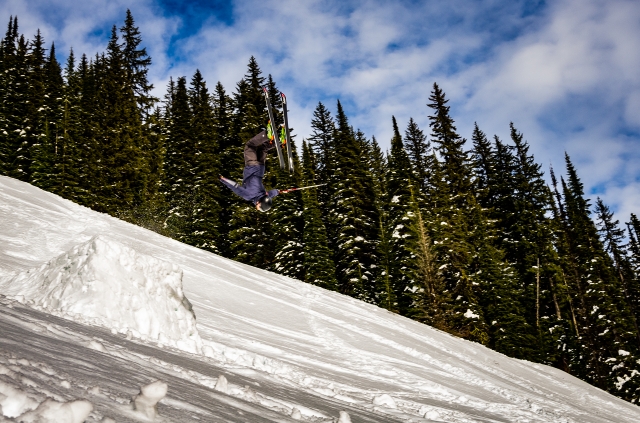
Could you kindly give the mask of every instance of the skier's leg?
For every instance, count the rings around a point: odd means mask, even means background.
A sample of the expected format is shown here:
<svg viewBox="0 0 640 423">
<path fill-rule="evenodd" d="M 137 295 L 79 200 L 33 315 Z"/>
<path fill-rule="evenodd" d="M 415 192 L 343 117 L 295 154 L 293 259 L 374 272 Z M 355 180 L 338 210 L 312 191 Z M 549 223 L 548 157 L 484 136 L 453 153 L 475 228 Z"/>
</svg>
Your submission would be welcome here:
<svg viewBox="0 0 640 423">
<path fill-rule="evenodd" d="M 266 131 L 263 131 L 258 134 L 245 143 L 244 154 L 245 166 L 251 166 L 265 163 L 267 151 L 269 150 L 268 146 L 270 141 L 266 135 Z"/>
</svg>

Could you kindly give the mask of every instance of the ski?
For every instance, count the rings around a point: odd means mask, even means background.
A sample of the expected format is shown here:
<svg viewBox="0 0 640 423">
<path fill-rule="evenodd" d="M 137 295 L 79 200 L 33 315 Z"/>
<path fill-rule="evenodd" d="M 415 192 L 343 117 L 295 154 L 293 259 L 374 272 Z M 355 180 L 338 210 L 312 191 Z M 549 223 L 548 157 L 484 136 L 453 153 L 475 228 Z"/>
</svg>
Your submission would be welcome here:
<svg viewBox="0 0 640 423">
<path fill-rule="evenodd" d="M 270 121 L 271 128 L 274 138 L 273 142 L 277 144 L 280 140 L 277 140 L 278 136 L 278 132 L 276 129 L 276 125 L 274 116 L 271 104 L 267 86 L 263 86 L 263 92 L 265 97 L 269 119 Z M 281 146 L 276 144 L 276 148 L 281 169 L 285 170 L 285 161 Z"/>
<path fill-rule="evenodd" d="M 283 110 L 284 122 L 284 126 L 285 142 L 287 153 L 287 157 L 289 168 L 289 172 L 292 173 L 294 172 L 294 167 L 291 138 L 289 130 L 288 117 L 287 102 L 285 94 L 281 92 L 280 94 L 282 99 Z"/>
<path fill-rule="evenodd" d="M 320 184 L 302 187 L 296 187 L 283 190 L 279 190 L 279 193 L 287 193 L 295 191 L 313 188 L 327 185 L 326 183 L 322 183 L 324 184 Z"/>
</svg>

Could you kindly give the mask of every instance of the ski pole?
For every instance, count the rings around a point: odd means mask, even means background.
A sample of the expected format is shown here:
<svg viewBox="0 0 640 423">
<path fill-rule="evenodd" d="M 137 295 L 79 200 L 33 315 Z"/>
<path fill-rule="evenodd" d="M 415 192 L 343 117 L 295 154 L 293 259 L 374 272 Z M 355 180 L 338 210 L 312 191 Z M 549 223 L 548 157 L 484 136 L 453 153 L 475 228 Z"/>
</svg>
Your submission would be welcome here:
<svg viewBox="0 0 640 423">
<path fill-rule="evenodd" d="M 321 184 L 309 186 L 301 187 L 296 187 L 283 190 L 279 190 L 279 193 L 287 193 L 299 190 L 307 189 L 328 185 L 325 183 Z"/>
</svg>

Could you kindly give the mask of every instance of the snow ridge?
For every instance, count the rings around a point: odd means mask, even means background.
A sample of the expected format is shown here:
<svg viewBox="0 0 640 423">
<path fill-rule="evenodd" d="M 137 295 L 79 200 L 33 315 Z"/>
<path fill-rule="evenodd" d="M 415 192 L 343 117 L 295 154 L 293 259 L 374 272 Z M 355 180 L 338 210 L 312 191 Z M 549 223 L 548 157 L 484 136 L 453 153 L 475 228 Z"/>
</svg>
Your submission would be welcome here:
<svg viewBox="0 0 640 423">
<path fill-rule="evenodd" d="M 98 235 L 51 260 L 42 266 L 0 279 L 0 289 L 6 296 L 30 303 L 35 307 L 73 320 L 105 327 L 117 332 L 146 340 L 150 340 L 194 353 L 202 353 L 202 341 L 196 327 L 196 319 L 190 303 L 184 294 L 182 286 L 182 271 L 175 265 L 141 253 L 103 235 Z"/>
</svg>

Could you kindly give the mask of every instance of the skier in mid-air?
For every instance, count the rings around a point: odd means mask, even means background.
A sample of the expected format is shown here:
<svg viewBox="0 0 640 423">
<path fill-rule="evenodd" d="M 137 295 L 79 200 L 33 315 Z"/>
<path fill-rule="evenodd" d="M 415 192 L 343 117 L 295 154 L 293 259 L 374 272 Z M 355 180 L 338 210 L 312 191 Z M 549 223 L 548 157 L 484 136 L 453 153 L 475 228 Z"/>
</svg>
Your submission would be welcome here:
<svg viewBox="0 0 640 423">
<path fill-rule="evenodd" d="M 244 199 L 253 202 L 258 210 L 262 212 L 268 211 L 272 206 L 272 199 L 280 193 L 279 189 L 266 190 L 262 182 L 265 172 L 265 163 L 268 151 L 276 147 L 275 137 L 266 136 L 268 131 L 264 130 L 246 142 L 244 149 L 244 166 L 242 185 L 220 175 L 221 182 L 235 193 Z"/>
</svg>

